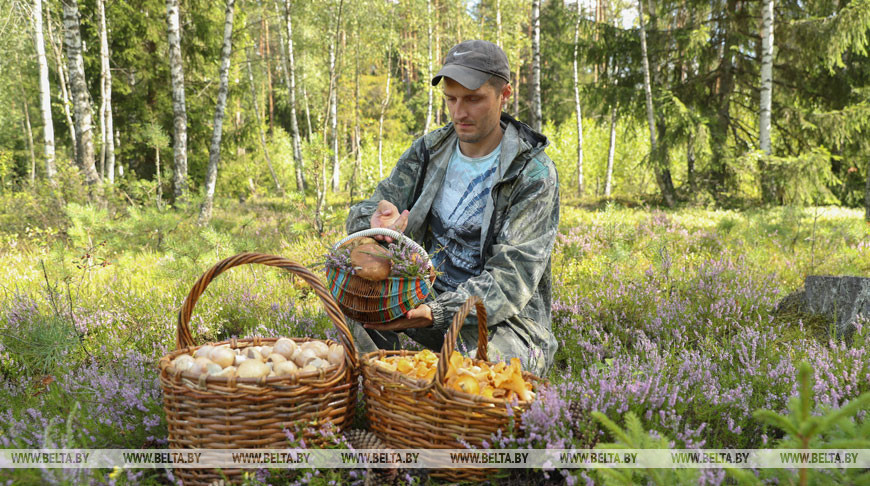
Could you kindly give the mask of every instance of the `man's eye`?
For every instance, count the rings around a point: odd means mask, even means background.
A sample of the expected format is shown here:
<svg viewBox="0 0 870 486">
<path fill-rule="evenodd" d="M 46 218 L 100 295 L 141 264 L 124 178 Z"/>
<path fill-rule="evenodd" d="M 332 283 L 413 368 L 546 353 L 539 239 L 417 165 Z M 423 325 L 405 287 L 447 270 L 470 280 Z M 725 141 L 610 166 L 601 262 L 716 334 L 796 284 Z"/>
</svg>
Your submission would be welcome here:
<svg viewBox="0 0 870 486">
<path fill-rule="evenodd" d="M 470 97 L 469 96 L 468 101 L 472 102 L 476 102 L 480 100 L 479 99 L 478 97 Z"/>
</svg>

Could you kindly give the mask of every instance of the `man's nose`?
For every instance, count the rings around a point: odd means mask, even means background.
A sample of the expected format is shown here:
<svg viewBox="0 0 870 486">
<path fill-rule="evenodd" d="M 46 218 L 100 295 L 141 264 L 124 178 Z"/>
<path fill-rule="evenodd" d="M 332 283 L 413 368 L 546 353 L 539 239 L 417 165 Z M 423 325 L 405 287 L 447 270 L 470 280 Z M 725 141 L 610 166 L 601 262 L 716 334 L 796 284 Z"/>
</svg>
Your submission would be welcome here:
<svg viewBox="0 0 870 486">
<path fill-rule="evenodd" d="M 464 103 L 461 101 L 457 101 L 455 104 L 454 108 L 454 112 L 455 118 L 459 119 L 463 119 L 466 115 L 466 109 Z"/>
</svg>

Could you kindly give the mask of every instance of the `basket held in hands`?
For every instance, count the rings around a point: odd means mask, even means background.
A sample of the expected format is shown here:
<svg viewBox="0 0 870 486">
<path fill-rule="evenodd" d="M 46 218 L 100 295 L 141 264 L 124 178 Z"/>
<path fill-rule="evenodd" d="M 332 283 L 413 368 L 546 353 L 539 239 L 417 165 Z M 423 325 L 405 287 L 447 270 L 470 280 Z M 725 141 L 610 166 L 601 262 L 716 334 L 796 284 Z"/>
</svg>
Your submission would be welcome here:
<svg viewBox="0 0 870 486">
<path fill-rule="evenodd" d="M 373 281 L 351 274 L 348 270 L 327 269 L 327 286 L 344 314 L 348 317 L 362 323 L 381 323 L 391 321 L 404 315 L 409 311 L 423 303 L 428 296 L 436 275 L 432 271 L 429 278 L 390 277 L 381 281 Z M 333 246 L 336 250 L 352 239 L 380 235 L 386 236 L 405 242 L 426 261 L 432 264 L 429 255 L 421 246 L 400 232 L 384 228 L 373 228 L 348 235 Z"/>
</svg>

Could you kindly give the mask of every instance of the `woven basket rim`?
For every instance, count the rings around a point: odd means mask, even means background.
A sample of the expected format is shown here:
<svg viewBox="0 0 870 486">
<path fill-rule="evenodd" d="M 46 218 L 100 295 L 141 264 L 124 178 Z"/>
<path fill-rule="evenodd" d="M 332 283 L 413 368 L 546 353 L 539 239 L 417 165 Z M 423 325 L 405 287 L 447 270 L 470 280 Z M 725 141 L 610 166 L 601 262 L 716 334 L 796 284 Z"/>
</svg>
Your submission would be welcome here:
<svg viewBox="0 0 870 486">
<path fill-rule="evenodd" d="M 437 375 L 431 381 L 412 377 L 401 372 L 388 370 L 373 363 L 377 358 L 403 355 L 407 356 L 416 354 L 423 351 L 403 350 L 378 350 L 364 354 L 360 358 L 360 368 L 364 370 L 368 369 L 377 370 L 381 379 L 398 382 L 408 382 L 419 386 L 409 391 L 420 391 L 433 389 L 437 387 L 436 381 Z M 491 399 L 481 396 L 448 388 L 442 384 L 439 391 L 448 396 L 444 398 L 455 398 L 468 402 L 499 405 L 522 406 L 531 404 L 534 400 L 511 400 L 496 398 Z M 524 370 L 522 374 L 525 381 L 533 383 L 533 390 L 537 394 L 542 386 L 548 385 L 548 381 Z M 486 363 L 491 366 L 496 363 L 485 360 L 471 358 L 474 364 Z"/>
</svg>

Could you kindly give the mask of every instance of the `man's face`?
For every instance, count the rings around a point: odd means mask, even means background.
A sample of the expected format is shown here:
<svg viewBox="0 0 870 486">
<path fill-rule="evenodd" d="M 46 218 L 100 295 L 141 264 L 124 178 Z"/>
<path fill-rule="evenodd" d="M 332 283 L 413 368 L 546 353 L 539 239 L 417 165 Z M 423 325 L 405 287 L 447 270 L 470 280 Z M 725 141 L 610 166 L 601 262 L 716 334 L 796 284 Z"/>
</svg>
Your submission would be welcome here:
<svg viewBox="0 0 870 486">
<path fill-rule="evenodd" d="M 511 88 L 508 83 L 498 94 L 491 84 L 486 83 L 476 90 L 471 91 L 449 77 L 443 77 L 444 86 L 443 91 L 447 107 L 460 141 L 473 144 L 486 140 L 499 126 L 502 103 L 510 94 Z"/>
</svg>

